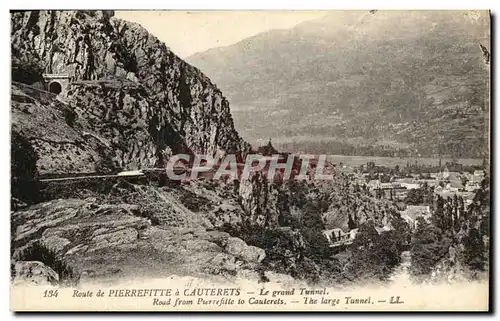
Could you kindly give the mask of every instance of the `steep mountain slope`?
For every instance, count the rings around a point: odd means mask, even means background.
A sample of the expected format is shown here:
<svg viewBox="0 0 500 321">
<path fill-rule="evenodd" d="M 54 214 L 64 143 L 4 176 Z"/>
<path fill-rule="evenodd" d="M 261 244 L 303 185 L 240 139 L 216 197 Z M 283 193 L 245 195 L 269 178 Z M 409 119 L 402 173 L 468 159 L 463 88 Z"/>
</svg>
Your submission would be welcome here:
<svg viewBox="0 0 500 321">
<path fill-rule="evenodd" d="M 276 30 L 254 36 L 229 47 L 217 48 L 190 57 L 186 60 L 198 67 L 219 85 L 231 102 L 237 127 L 246 140 L 272 137 L 276 143 L 293 149 L 354 154 L 378 153 L 385 148 L 395 152 L 429 155 L 441 153 L 456 156 L 480 156 L 487 149 L 488 89 L 489 73 L 479 44 L 489 47 L 489 15 L 485 12 L 434 11 L 430 12 L 351 11 L 329 13 L 320 19 L 302 23 L 290 30 Z M 316 150 L 310 150 L 309 142 L 318 142 Z"/>
<path fill-rule="evenodd" d="M 99 141 L 111 151 L 107 156 L 107 164 L 115 168 L 129 168 L 152 166 L 163 156 L 178 152 L 214 154 L 219 151 L 236 152 L 245 150 L 249 147 L 240 137 L 234 128 L 228 102 L 214 84 L 197 69 L 184 62 L 174 54 L 162 43 L 139 25 L 113 18 L 113 12 L 91 11 L 27 11 L 11 13 L 11 43 L 13 79 L 41 88 L 41 73 L 68 74 L 71 80 L 68 90 L 60 99 L 75 113 L 75 124 L 81 127 L 81 132 Z M 58 171 L 68 172 L 64 165 Z M 52 123 L 46 122 L 48 129 Z"/>
<path fill-rule="evenodd" d="M 243 152 L 249 148 L 234 128 L 227 101 L 216 87 L 201 72 L 185 63 L 139 26 L 115 19 L 110 12 L 16 12 L 12 14 L 12 151 L 12 176 L 11 255 L 14 282 L 32 280 L 65 283 L 126 280 L 148 276 L 165 277 L 174 274 L 224 278 L 239 277 L 270 280 L 278 272 L 299 278 L 335 283 L 342 275 L 342 263 L 330 259 L 330 248 L 321 232 L 325 228 L 339 227 L 347 230 L 371 220 L 379 227 L 400 217 L 391 204 L 361 194 L 343 174 L 330 183 L 310 182 L 272 183 L 257 174 L 245 182 L 194 181 L 179 185 L 159 187 L 153 180 L 106 179 L 40 183 L 32 179 L 41 174 L 66 174 L 152 166 L 165 154 L 180 152 L 190 153 Z M 56 95 L 43 91 L 42 76 L 44 72 L 69 74 L 73 80 L 63 95 Z"/>
<path fill-rule="evenodd" d="M 249 147 L 239 136 L 234 128 L 227 101 L 206 76 L 177 57 L 165 46 L 139 26 L 113 18 L 111 12 L 32 11 L 12 13 L 12 72 L 11 99 L 12 136 L 11 163 L 12 208 L 11 217 L 11 253 L 13 281 L 58 284 L 110 280 L 116 281 L 140 276 L 201 275 L 209 277 L 252 273 L 265 256 L 264 250 L 248 245 L 242 240 L 219 230 L 224 225 L 238 226 L 245 214 L 235 199 L 223 198 L 204 190 L 199 193 L 182 188 L 162 189 L 150 182 L 135 185 L 129 181 L 103 179 L 56 182 L 39 182 L 39 175 L 71 175 L 89 172 L 108 172 L 120 169 L 153 166 L 165 156 L 180 152 L 190 153 L 243 152 Z M 43 82 L 42 73 L 68 74 L 71 78 L 69 86 L 59 95 L 47 92 Z"/>
</svg>

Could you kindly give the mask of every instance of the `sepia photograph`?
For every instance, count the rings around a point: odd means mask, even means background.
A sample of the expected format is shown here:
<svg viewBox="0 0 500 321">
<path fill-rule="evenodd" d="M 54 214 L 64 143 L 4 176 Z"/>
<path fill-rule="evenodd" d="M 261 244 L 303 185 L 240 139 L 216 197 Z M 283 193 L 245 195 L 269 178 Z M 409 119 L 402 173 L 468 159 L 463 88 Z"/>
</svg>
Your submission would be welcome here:
<svg viewBox="0 0 500 321">
<path fill-rule="evenodd" d="M 10 305 L 11 311 L 326 311 L 490 311 L 491 253 L 490 183 L 491 179 L 490 113 L 491 13 L 487 10 L 371 10 L 188 11 L 184 10 L 10 10 Z"/>
</svg>

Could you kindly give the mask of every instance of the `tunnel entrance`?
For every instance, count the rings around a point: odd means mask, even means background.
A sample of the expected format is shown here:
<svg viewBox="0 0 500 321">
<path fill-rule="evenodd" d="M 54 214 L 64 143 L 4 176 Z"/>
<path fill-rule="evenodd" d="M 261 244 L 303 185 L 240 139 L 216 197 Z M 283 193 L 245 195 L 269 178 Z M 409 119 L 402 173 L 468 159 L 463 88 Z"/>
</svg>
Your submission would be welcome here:
<svg viewBox="0 0 500 321">
<path fill-rule="evenodd" d="M 64 95 L 66 92 L 71 80 L 68 74 L 43 74 L 44 82 L 45 82 L 44 86 L 46 90 L 57 95 L 62 94 L 60 95 Z"/>
<path fill-rule="evenodd" d="M 49 86 L 49 92 L 51 92 L 57 94 L 61 93 L 62 89 L 62 87 L 60 83 L 55 81 L 53 82 L 51 82 Z"/>
</svg>

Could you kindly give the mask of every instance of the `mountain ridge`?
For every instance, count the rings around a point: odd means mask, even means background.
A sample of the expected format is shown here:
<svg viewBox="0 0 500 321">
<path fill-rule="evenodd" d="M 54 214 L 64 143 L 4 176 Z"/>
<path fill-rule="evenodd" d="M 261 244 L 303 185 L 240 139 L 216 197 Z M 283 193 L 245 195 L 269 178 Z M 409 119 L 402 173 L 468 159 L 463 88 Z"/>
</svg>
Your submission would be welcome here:
<svg viewBox="0 0 500 321">
<path fill-rule="evenodd" d="M 324 145 L 324 152 L 363 155 L 375 153 L 379 156 L 435 156 L 441 153 L 453 157 L 481 157 L 487 154 L 487 107 L 489 103 L 488 73 L 479 44 L 489 47 L 488 22 L 487 13 L 438 11 L 414 12 L 391 12 L 330 12 L 320 19 L 303 22 L 291 29 L 262 33 L 226 47 L 212 49 L 186 58 L 188 62 L 198 67 L 219 85 L 231 102 L 236 125 L 243 137 L 252 142 L 272 137 L 278 146 L 288 145 L 291 149 L 307 149 L 307 143 L 294 142 L 292 137 L 308 136 L 311 143 L 318 137 L 330 140 L 330 146 Z M 446 131 L 433 124 L 444 117 Z M 468 116 L 458 121 L 452 117 L 455 111 Z M 391 151 L 382 155 L 384 148 Z M 428 138 L 429 128 L 432 133 Z"/>
<path fill-rule="evenodd" d="M 42 73 L 69 75 L 70 83 L 60 98 L 74 110 L 77 123 L 111 144 L 109 159 L 115 168 L 154 166 L 172 154 L 182 152 L 190 154 L 197 153 L 215 154 L 221 152 L 238 153 L 249 149 L 249 145 L 242 139 L 234 128 L 228 102 L 217 87 L 197 68 L 190 65 L 177 56 L 162 42 L 138 24 L 115 18 L 113 11 L 24 11 L 11 13 L 11 43 L 13 74 L 11 79 L 44 89 Z"/>
</svg>

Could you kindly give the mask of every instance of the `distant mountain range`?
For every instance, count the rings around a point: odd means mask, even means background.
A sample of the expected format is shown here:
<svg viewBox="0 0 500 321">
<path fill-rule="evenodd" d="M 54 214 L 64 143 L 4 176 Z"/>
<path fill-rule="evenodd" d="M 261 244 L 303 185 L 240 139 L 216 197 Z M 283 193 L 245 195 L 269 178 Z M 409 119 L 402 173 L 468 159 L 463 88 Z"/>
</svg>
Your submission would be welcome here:
<svg viewBox="0 0 500 321">
<path fill-rule="evenodd" d="M 482 157 L 488 153 L 489 96 L 489 66 L 482 48 L 489 51 L 489 12 L 440 11 L 331 11 L 320 19 L 304 22 L 291 29 L 269 31 L 246 39 L 231 46 L 212 49 L 186 58 L 188 62 L 197 67 L 215 82 L 230 102 L 236 128 L 244 139 L 252 143 L 272 138 L 275 146 L 291 151 L 324 152 L 357 155 L 400 156 L 434 156 L 439 154 L 455 157 Z"/>
</svg>

